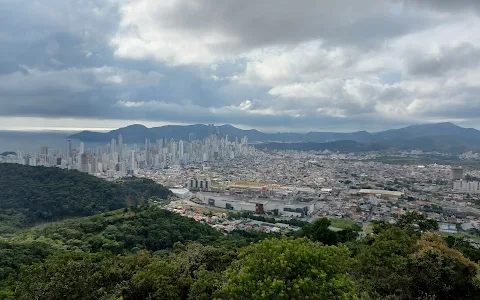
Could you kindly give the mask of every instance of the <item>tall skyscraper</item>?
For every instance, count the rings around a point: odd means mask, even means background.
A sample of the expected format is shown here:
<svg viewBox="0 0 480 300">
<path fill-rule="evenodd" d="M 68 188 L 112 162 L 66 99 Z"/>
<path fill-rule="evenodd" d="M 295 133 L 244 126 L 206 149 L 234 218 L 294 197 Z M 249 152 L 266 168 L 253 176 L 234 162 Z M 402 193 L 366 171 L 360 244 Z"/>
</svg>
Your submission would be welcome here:
<svg viewBox="0 0 480 300">
<path fill-rule="evenodd" d="M 81 154 L 85 153 L 85 147 L 84 142 L 80 142 L 80 144 L 79 153 Z"/>
<path fill-rule="evenodd" d="M 118 147 L 119 159 L 120 161 L 123 160 L 123 152 L 124 148 L 123 143 L 123 136 L 120 134 L 119 133 L 118 140 Z"/>
<path fill-rule="evenodd" d="M 48 154 L 48 147 L 41 147 L 41 154 L 47 156 Z"/>
<path fill-rule="evenodd" d="M 169 162 L 174 163 L 173 161 L 175 160 L 176 156 L 177 149 L 177 145 L 173 138 L 172 138 L 170 142 L 170 152 L 172 160 Z"/>
<path fill-rule="evenodd" d="M 152 149 L 150 149 L 151 144 L 150 139 L 146 139 L 145 142 L 145 151 L 148 152 Z"/>
<path fill-rule="evenodd" d="M 179 159 L 183 159 L 184 153 L 184 144 L 182 140 L 180 140 L 178 144 L 179 152 Z"/>
<path fill-rule="evenodd" d="M 66 149 L 65 154 L 68 159 L 72 157 L 72 143 L 70 139 L 67 139 L 66 142 Z"/>
<path fill-rule="evenodd" d="M 82 153 L 81 155 L 80 153 L 80 171 L 86 173 L 89 171 L 88 164 L 88 155 L 86 153 Z"/>
<path fill-rule="evenodd" d="M 157 153 L 159 153 L 163 147 L 163 139 L 157 139 L 156 142 L 156 147 Z"/>
<path fill-rule="evenodd" d="M 131 153 L 131 169 L 133 173 L 134 173 L 134 172 L 136 169 L 136 163 L 135 154 L 135 150 L 132 150 Z"/>
<path fill-rule="evenodd" d="M 94 174 L 98 172 L 98 156 L 97 158 L 96 156 L 91 158 L 91 167 L 90 172 Z"/>
<path fill-rule="evenodd" d="M 189 133 L 189 142 L 191 142 L 195 140 L 195 133 Z"/>
<path fill-rule="evenodd" d="M 115 139 L 112 139 L 110 145 L 110 153 L 112 153 L 112 154 L 116 152 L 116 143 Z"/>
</svg>

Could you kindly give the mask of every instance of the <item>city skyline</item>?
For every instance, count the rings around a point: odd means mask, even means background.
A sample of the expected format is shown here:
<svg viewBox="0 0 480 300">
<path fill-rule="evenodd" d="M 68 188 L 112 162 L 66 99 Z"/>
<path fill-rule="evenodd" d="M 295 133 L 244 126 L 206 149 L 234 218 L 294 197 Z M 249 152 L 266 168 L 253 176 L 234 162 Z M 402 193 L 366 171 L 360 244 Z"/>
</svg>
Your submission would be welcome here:
<svg viewBox="0 0 480 300">
<path fill-rule="evenodd" d="M 144 146 L 137 143 L 128 144 L 123 142 L 123 137 L 120 133 L 117 139 L 113 139 L 108 143 L 91 148 L 85 148 L 85 143 L 81 141 L 78 148 L 72 147 L 72 139 L 66 139 L 64 151 L 44 146 L 40 147 L 40 153 L 25 153 L 21 151 L 17 151 L 13 162 L 25 165 L 36 166 L 58 167 L 68 169 L 72 169 L 95 175 L 102 173 L 108 178 L 119 178 L 129 175 L 136 175 L 138 169 L 154 169 L 177 168 L 184 165 L 205 163 L 221 159 L 232 159 L 238 156 L 245 156 L 255 152 L 254 148 L 248 145 L 247 137 L 240 139 L 236 138 L 229 142 L 228 135 L 224 138 L 213 134 L 202 140 L 194 139 L 188 141 L 169 139 L 157 139 L 153 145 L 150 139 L 146 139 Z"/>
</svg>

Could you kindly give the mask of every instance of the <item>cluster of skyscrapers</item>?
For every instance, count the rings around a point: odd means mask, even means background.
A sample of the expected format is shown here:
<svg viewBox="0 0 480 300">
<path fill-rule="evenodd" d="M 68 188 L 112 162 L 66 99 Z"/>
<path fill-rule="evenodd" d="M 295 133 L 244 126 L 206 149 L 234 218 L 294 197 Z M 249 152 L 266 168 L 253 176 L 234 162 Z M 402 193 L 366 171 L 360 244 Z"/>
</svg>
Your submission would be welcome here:
<svg viewBox="0 0 480 300">
<path fill-rule="evenodd" d="M 193 164 L 222 159 L 232 159 L 239 156 L 245 156 L 254 152 L 254 147 L 249 146 L 246 137 L 230 141 L 228 136 L 222 137 L 215 133 L 202 140 L 195 139 L 195 134 L 191 133 L 189 137 L 189 141 L 160 139 L 153 141 L 146 139 L 144 145 L 134 144 L 126 144 L 121 133 L 117 139 L 112 139 L 109 143 L 87 149 L 82 141 L 78 149 L 73 149 L 71 140 L 66 140 L 64 153 L 58 152 L 52 153 L 48 147 L 42 147 L 40 154 L 23 156 L 18 152 L 18 163 L 33 165 L 56 166 L 71 169 L 76 169 L 82 172 L 94 174 L 104 171 L 109 178 L 118 175 L 134 174 L 140 169 L 163 169 L 173 166 Z"/>
</svg>

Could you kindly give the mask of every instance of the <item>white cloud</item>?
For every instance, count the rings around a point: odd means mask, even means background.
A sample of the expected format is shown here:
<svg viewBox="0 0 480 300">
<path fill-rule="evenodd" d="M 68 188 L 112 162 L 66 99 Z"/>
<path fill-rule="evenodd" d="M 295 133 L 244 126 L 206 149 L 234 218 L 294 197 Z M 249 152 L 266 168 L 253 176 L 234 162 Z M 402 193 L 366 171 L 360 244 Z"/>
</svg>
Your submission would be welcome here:
<svg viewBox="0 0 480 300">
<path fill-rule="evenodd" d="M 258 49 L 262 52 L 272 46 L 297 45 L 314 40 L 347 44 L 355 44 L 382 38 L 383 36 L 397 35 L 409 30 L 410 26 L 407 20 L 397 17 L 390 9 L 393 4 L 380 0 L 365 0 L 361 2 L 346 0 L 339 0 L 334 3 L 324 0 L 308 0 L 297 2 L 286 0 L 270 0 L 241 2 L 234 0 L 219 1 L 207 0 L 169 0 L 161 1 L 139 0 L 126 0 L 121 2 L 121 21 L 117 34 L 111 41 L 117 56 L 135 59 L 153 59 L 175 65 L 192 64 L 214 64 L 220 61 L 236 59 Z M 382 31 L 378 26 L 384 22 Z"/>
<path fill-rule="evenodd" d="M 107 0 L 47 0 L 43 1 L 5 0 L 0 7 L 0 103 L 4 106 L 3 114 L 17 115 L 124 118 L 134 115 L 136 120 L 186 119 L 192 122 L 207 122 L 211 120 L 234 120 L 236 124 L 272 126 L 290 124 L 312 128 L 316 124 L 343 124 L 368 120 L 397 123 L 460 119 L 474 123 L 479 120 L 480 104 L 476 96 L 480 88 L 477 78 L 480 74 L 480 20 L 476 2 L 467 0 L 453 1 L 341 0 L 337 1 L 317 0 L 294 1 L 284 0 L 239 1 L 235 0 Z"/>
</svg>

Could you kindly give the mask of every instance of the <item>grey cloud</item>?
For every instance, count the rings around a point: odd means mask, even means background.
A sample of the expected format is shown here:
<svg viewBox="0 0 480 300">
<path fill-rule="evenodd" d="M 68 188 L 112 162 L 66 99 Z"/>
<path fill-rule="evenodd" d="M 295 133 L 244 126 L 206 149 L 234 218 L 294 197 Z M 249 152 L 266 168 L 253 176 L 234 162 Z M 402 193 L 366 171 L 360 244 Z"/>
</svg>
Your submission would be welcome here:
<svg viewBox="0 0 480 300">
<path fill-rule="evenodd" d="M 363 1 L 275 0 L 253 1 L 180 0 L 168 10 L 154 12 L 159 27 L 170 29 L 180 36 L 184 33 L 205 38 L 206 47 L 215 53 L 229 53 L 231 59 L 219 60 L 217 68 L 189 66 L 172 66 L 148 58 L 130 59 L 115 57 L 111 38 L 117 34 L 122 11 L 120 6 L 130 1 L 80 0 L 0 0 L 0 107 L 0 116 L 29 116 L 53 118 L 61 117 L 197 123 L 231 123 L 252 127 L 311 129 L 328 128 L 346 128 L 350 130 L 401 125 L 425 118 L 463 117 L 475 120 L 480 110 L 475 89 L 469 90 L 460 84 L 448 88 L 446 92 L 421 92 L 394 84 L 377 85 L 375 70 L 366 74 L 354 70 L 356 62 L 363 59 L 361 53 L 371 53 L 373 57 L 391 39 L 438 24 L 430 15 L 390 6 L 396 1 L 370 0 Z M 326 78 L 338 78 L 342 81 L 360 79 L 368 84 L 355 86 L 337 85 L 320 97 L 283 97 L 279 94 L 268 94 L 276 85 L 240 84 L 228 78 L 244 73 L 251 56 L 234 56 L 249 50 L 269 51 L 269 46 L 282 46 L 288 49 L 296 48 L 299 44 L 318 39 L 320 47 L 310 53 L 312 59 L 306 60 L 302 52 L 298 54 L 299 66 L 287 66 L 283 85 L 315 83 Z M 446 73 L 466 69 L 479 64 L 480 51 L 475 45 L 466 43 L 453 48 L 441 48 L 438 57 L 420 56 L 415 51 L 407 62 L 407 75 L 391 81 L 415 81 L 419 85 L 429 83 L 433 75 L 441 78 Z M 400 118 L 393 120 L 378 113 L 378 104 L 406 106 L 416 98 L 426 97 L 423 105 L 431 110 L 413 112 L 408 122 Z M 434 1 L 424 1 L 427 8 L 448 11 L 452 2 L 442 1 L 436 6 Z M 274 78 L 282 71 L 274 59 L 263 71 Z M 328 59 L 327 50 L 337 48 L 348 54 Z M 476 2 L 455 1 L 465 9 L 476 7 Z M 209 37 L 218 35 L 227 36 L 227 40 L 209 42 Z M 327 111 L 341 111 L 346 117 L 326 116 Z M 436 96 L 444 103 L 443 108 L 432 104 Z M 264 63 L 267 55 L 259 55 L 258 63 Z"/>
<path fill-rule="evenodd" d="M 117 5 L 110 1 L 95 0 L 91 1 L 79 0 L 48 0 L 40 1 L 18 0 L 4 0 L 0 6 L 0 38 L 2 46 L 0 50 L 0 73 L 9 73 L 16 70 L 19 64 L 38 66 L 42 65 L 52 67 L 91 66 L 100 59 L 105 60 L 107 55 L 112 57 L 108 44 L 111 36 L 117 29 L 120 16 Z"/>
<path fill-rule="evenodd" d="M 469 43 L 463 43 L 455 47 L 445 48 L 441 48 L 439 54 L 422 54 L 414 56 L 408 60 L 407 66 L 409 73 L 413 75 L 426 76 L 442 76 L 451 71 L 474 67 L 480 64 L 480 48 L 478 48 Z"/>
<path fill-rule="evenodd" d="M 480 12 L 480 2 L 476 0 L 453 0 L 455 1 L 449 0 L 399 0 L 407 5 L 419 5 L 428 8 L 438 10 L 443 12 L 468 11 L 474 10 L 475 11 Z"/>
<path fill-rule="evenodd" d="M 229 0 L 225 1 L 205 0 L 197 0 L 191 1 L 181 0 L 166 8 L 157 12 L 158 23 L 168 28 L 192 32 L 196 32 L 201 35 L 205 34 L 222 32 L 234 38 L 231 43 L 222 43 L 216 46 L 211 44 L 212 48 L 219 47 L 224 51 L 232 51 L 247 47 L 251 48 L 277 44 L 292 44 L 319 38 L 333 43 L 354 43 L 362 45 L 367 42 L 401 35 L 424 25 L 425 20 L 412 15 L 405 14 L 401 16 L 391 13 L 389 6 L 389 1 L 377 0 L 356 1 L 342 0 L 337 1 L 317 0 L 294 1 L 286 0 L 244 1 Z"/>
<path fill-rule="evenodd" d="M 9 116 L 90 117 L 131 118 L 132 114 L 127 111 L 115 110 L 114 105 L 118 100 L 138 100 L 147 101 L 160 98 L 169 103 L 196 105 L 200 107 L 218 107 L 227 105 L 229 101 L 221 101 L 216 94 L 217 87 L 215 82 L 204 82 L 200 79 L 183 75 L 183 77 L 169 76 L 153 71 L 142 72 L 135 70 L 104 66 L 97 68 L 71 68 L 58 70 L 46 69 L 28 69 L 0 76 L 0 105 L 4 108 L 0 111 L 0 115 Z"/>
</svg>

